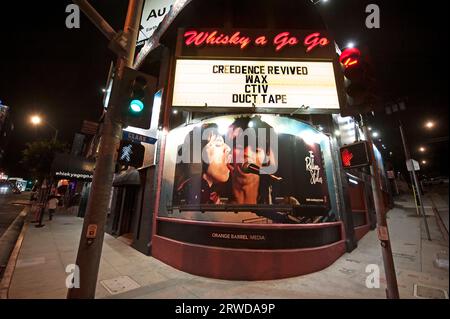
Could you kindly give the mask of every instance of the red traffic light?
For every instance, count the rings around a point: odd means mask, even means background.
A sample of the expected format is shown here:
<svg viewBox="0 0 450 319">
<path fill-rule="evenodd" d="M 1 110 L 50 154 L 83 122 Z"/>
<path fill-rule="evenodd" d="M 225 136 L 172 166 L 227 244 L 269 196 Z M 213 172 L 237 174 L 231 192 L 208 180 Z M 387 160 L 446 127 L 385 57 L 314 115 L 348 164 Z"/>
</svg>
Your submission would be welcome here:
<svg viewBox="0 0 450 319">
<path fill-rule="evenodd" d="M 341 154 L 342 158 L 342 162 L 344 167 L 351 167 L 352 165 L 351 161 L 353 157 L 353 153 L 351 153 L 348 149 L 344 149 Z"/>
<path fill-rule="evenodd" d="M 342 165 L 344 169 L 349 169 L 367 166 L 371 164 L 371 159 L 369 151 L 371 146 L 367 141 L 361 141 L 341 147 L 340 150 Z"/>
<path fill-rule="evenodd" d="M 339 58 L 339 62 L 344 65 L 345 68 L 347 68 L 358 64 L 360 60 L 361 54 L 360 50 L 356 48 L 349 48 L 344 50 L 341 54 Z"/>
</svg>

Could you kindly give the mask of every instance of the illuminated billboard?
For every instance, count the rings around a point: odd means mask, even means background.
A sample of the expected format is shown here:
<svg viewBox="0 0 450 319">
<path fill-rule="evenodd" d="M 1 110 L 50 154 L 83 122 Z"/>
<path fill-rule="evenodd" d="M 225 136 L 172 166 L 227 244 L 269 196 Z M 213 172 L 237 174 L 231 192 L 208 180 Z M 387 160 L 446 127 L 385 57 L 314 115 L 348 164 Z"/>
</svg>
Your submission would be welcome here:
<svg viewBox="0 0 450 319">
<path fill-rule="evenodd" d="M 220 60 L 178 59 L 176 65 L 172 106 L 177 107 L 225 107 L 229 108 L 238 107 L 258 108 L 295 109 L 305 108 L 311 111 L 318 109 L 339 111 L 338 91 L 336 85 L 333 62 L 290 61 Z"/>
<path fill-rule="evenodd" d="M 159 216 L 192 220 L 237 223 L 268 223 L 295 224 L 331 221 L 336 211 L 336 206 L 331 155 L 329 138 L 306 123 L 285 117 L 259 114 L 216 117 L 172 130 L 167 137 Z"/>
</svg>

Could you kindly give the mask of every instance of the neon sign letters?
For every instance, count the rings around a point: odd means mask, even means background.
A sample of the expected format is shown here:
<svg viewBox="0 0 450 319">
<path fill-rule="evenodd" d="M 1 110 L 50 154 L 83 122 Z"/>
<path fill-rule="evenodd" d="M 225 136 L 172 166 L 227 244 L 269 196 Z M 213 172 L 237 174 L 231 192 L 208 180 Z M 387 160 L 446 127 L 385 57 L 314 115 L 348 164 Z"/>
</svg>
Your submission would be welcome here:
<svg viewBox="0 0 450 319">
<path fill-rule="evenodd" d="M 330 44 L 329 40 L 318 32 L 307 35 L 303 41 L 289 32 L 282 32 L 278 34 L 270 41 L 268 37 L 264 35 L 260 35 L 253 38 L 249 36 L 243 35 L 240 31 L 236 31 L 229 34 L 222 33 L 216 30 L 209 32 L 191 30 L 184 33 L 184 37 L 185 45 L 189 46 L 193 45 L 197 47 L 204 46 L 234 46 L 243 49 L 249 47 L 252 43 L 256 46 L 262 47 L 270 43 L 275 47 L 275 51 L 278 52 L 287 47 L 292 47 L 303 43 L 306 49 L 306 52 L 310 52 L 316 48 L 320 47 L 324 47 Z"/>
</svg>

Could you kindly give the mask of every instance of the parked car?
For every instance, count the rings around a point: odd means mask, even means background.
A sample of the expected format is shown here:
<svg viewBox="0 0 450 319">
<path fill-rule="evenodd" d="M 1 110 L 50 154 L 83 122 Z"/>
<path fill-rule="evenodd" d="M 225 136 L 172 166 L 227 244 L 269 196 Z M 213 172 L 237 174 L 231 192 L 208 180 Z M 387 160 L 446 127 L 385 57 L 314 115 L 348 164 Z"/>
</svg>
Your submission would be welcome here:
<svg viewBox="0 0 450 319">
<path fill-rule="evenodd" d="M 438 176 L 436 177 L 431 177 L 423 181 L 424 185 L 431 185 L 448 184 L 449 182 L 449 177 L 445 176 Z"/>
</svg>

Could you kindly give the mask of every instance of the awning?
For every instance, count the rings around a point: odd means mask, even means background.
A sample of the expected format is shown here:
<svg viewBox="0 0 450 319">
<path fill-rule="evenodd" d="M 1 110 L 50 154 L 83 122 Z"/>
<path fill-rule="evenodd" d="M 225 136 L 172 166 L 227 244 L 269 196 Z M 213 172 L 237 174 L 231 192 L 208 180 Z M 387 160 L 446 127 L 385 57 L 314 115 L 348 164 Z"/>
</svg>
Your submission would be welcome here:
<svg viewBox="0 0 450 319">
<path fill-rule="evenodd" d="M 141 185 L 141 181 L 139 171 L 135 169 L 130 169 L 120 174 L 115 175 L 113 181 L 113 187 L 128 186 L 139 186 Z"/>
<path fill-rule="evenodd" d="M 60 179 L 77 180 L 92 181 L 93 176 L 95 161 L 87 159 L 82 157 L 76 156 L 69 154 L 56 154 L 51 167 L 51 171 L 54 177 Z"/>
</svg>

